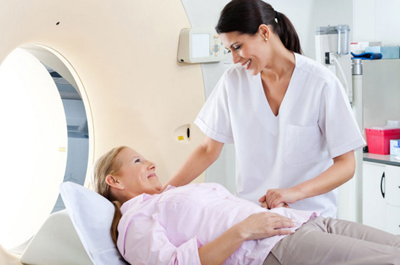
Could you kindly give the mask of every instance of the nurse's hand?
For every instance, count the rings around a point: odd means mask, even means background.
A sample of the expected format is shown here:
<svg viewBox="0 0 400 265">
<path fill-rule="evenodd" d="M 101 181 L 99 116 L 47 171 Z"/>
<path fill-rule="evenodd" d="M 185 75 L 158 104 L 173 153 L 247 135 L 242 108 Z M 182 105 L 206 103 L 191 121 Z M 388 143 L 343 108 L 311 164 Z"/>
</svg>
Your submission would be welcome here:
<svg viewBox="0 0 400 265">
<path fill-rule="evenodd" d="M 282 207 L 286 208 L 290 208 L 290 206 L 286 203 L 282 203 L 280 204 L 276 207 L 274 208 L 278 208 Z M 263 201 L 261 204 L 261 206 L 262 208 L 271 209 L 270 206 L 269 208 L 266 201 Z M 261 203 L 261 199 L 264 198 L 266 197 L 264 196 L 261 198 L 260 197 L 260 201 Z"/>
<path fill-rule="evenodd" d="M 293 220 L 284 216 L 275 213 L 267 212 L 263 212 L 259 213 L 253 214 L 241 222 L 237 224 L 241 237 L 245 240 L 253 240 L 266 238 L 271 237 L 277 235 L 286 235 L 294 233 L 293 227 L 295 227 L 295 224 Z"/>
<path fill-rule="evenodd" d="M 288 203 L 289 204 L 293 203 L 299 200 L 300 198 L 298 192 L 293 189 L 271 189 L 266 192 L 266 195 L 263 196 L 258 200 L 263 204 L 260 206 L 270 209 L 281 207 L 286 207 Z"/>
</svg>

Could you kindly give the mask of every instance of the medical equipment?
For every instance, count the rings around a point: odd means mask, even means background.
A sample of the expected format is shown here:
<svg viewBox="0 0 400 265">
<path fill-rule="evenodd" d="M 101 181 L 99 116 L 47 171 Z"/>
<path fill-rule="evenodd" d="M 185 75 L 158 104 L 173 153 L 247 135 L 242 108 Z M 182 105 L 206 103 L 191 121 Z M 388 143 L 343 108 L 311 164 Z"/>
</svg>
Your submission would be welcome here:
<svg viewBox="0 0 400 265">
<path fill-rule="evenodd" d="M 354 105 L 353 101 L 358 100 L 358 101 L 362 100 L 361 98 L 353 99 L 353 92 L 351 70 L 351 57 L 348 53 L 349 31 L 348 26 L 344 25 L 334 26 L 317 27 L 315 38 L 316 56 L 316 61 L 324 65 L 330 70 L 335 73 L 342 84 L 349 101 L 350 105 Z M 357 167 L 356 170 L 356 177 L 346 183 L 339 188 L 338 215 L 339 218 L 344 217 L 348 220 L 356 221 L 360 221 L 362 217 L 361 208 L 361 188 L 360 179 L 362 175 L 362 167 Z M 358 151 L 356 154 L 356 163 L 362 165 L 362 151 Z M 356 115 L 356 120 L 359 126 L 361 118 Z"/>
<path fill-rule="evenodd" d="M 348 25 L 338 25 L 336 28 L 336 29 L 338 33 L 338 49 L 337 54 L 340 55 L 347 55 L 349 52 L 349 32 L 350 30 Z"/>
<path fill-rule="evenodd" d="M 48 265 L 52 264 L 65 265 L 71 264 L 88 265 L 93 264 L 81 241 L 68 213 L 67 210 L 63 210 L 50 215 L 31 241 L 21 257 L 21 261 L 25 264 L 39 264 Z"/>
<path fill-rule="evenodd" d="M 317 28 L 316 33 L 315 39 L 316 43 L 316 60 L 327 66 L 330 70 L 336 74 L 336 69 L 338 69 L 340 74 L 339 78 L 342 83 L 351 104 L 353 103 L 353 94 L 351 82 L 350 70 L 351 62 L 350 64 L 349 45 L 349 32 L 350 30 L 348 25 L 339 25 L 337 26 L 333 26 L 321 27 Z"/>
<path fill-rule="evenodd" d="M 180 67 L 176 61 L 180 29 L 191 27 L 188 17 L 181 2 L 168 0 L 144 1 L 127 1 L 122 6 L 112 2 L 101 0 L 95 5 L 78 1 L 58 2 L 49 6 L 46 1 L 36 0 L 28 4 L 22 0 L 12 2 L 0 1 L 0 13 L 4 23 L 0 23 L 2 42 L 0 49 L 0 65 L 15 50 L 27 45 L 36 49 L 36 59 L 50 58 L 47 65 L 72 84 L 78 84 L 78 92 L 82 97 L 88 121 L 89 142 L 88 167 L 92 165 L 95 158 L 113 146 L 126 145 L 134 146 L 139 150 L 150 150 L 145 154 L 159 162 L 157 166 L 161 181 L 165 182 L 204 137 L 196 126 L 190 127 L 190 144 L 176 140 L 174 133 L 177 129 L 192 122 L 205 100 L 202 70 L 200 65 Z M 0 207 L 7 216 L 3 219 L 10 223 L 6 231 L 8 236 L 0 236 L 0 244 L 7 250 L 22 254 L 25 247 L 20 247 L 18 251 L 13 248 L 22 245 L 35 234 L 52 211 L 59 195 L 57 187 L 64 179 L 66 159 L 72 153 L 67 144 L 51 146 L 54 156 L 50 156 L 47 147 L 34 140 L 40 146 L 33 148 L 21 145 L 32 133 L 32 126 L 14 117 L 16 112 L 5 111 L 22 129 L 7 125 L 3 131 L 17 136 L 16 144 L 9 148 L 2 148 L 3 154 L 16 160 L 19 164 L 13 171 L 13 175 L 3 174 L 3 190 L 7 189 L 14 196 L 21 199 L 24 208 L 8 203 L 15 198 L 0 201 Z M 5 95 L 18 93 L 9 86 L 1 85 L 4 99 L 15 105 L 22 102 L 21 97 L 11 100 Z M 32 168 L 33 174 L 21 174 L 20 168 L 31 169 L 30 164 L 37 165 L 36 160 L 40 160 L 43 169 Z M 26 90 L 38 96 L 40 94 L 31 87 L 32 80 L 26 80 Z M 80 133 L 85 126 L 76 119 L 74 133 Z M 11 181 L 22 175 L 29 179 L 13 186 Z M 53 92 L 59 94 L 53 80 L 46 69 L 42 66 L 44 72 L 54 87 Z M 45 197 L 46 207 L 27 192 Z M 21 84 L 21 72 L 16 63 L 15 80 Z M 43 96 L 39 106 L 45 109 L 48 103 Z M 19 239 L 27 229 L 33 230 L 25 238 Z M 55 186 L 48 189 L 52 196 L 47 196 L 47 187 L 54 182 Z M 61 134 L 51 132 L 50 137 L 60 138 Z M 187 140 L 187 127 L 180 136 Z M 21 116 L 33 115 L 38 112 L 25 113 L 21 111 Z M 42 154 L 48 155 L 56 161 L 42 158 Z M 65 140 L 67 140 L 67 125 L 64 121 Z M 53 166 L 58 170 L 54 174 L 48 168 Z M 18 156 L 10 153 L 13 149 L 19 152 Z M 45 173 L 51 175 L 49 179 L 42 177 Z M 75 175 L 68 174 L 69 179 L 76 179 Z M 48 111 L 44 114 L 55 115 L 54 111 Z M 68 74 L 59 69 L 69 69 Z M 29 65 L 22 63 L 19 68 Z M 20 161 L 14 157 L 24 157 Z M 25 192 L 20 186 L 27 187 Z M 204 175 L 198 181 L 204 181 Z M 88 186 L 88 177 L 84 186 Z M 16 212 L 9 211 L 7 207 Z"/>
<path fill-rule="evenodd" d="M 183 63 L 202 63 L 217 62 L 225 60 L 226 58 L 227 51 L 224 47 L 222 42 L 219 37 L 214 28 L 186 28 L 181 30 L 179 39 L 178 58 L 178 62 Z"/>
<path fill-rule="evenodd" d="M 369 152 L 370 153 L 377 154 L 386 155 L 390 154 L 391 146 L 390 142 L 394 139 L 399 139 L 400 137 L 400 129 L 398 128 L 386 127 L 374 127 L 370 128 L 365 128 L 367 141 Z"/>
<path fill-rule="evenodd" d="M 111 202 L 95 192 L 72 182 L 65 182 L 60 185 L 60 192 L 63 200 L 66 206 L 66 210 L 60 211 L 49 216 L 38 232 L 27 247 L 21 258 L 22 263 L 30 264 L 53 265 L 51 264 L 66 265 L 71 264 L 88 265 L 92 264 L 97 265 L 104 265 L 108 264 L 119 265 L 123 265 L 127 264 L 121 256 L 111 238 L 110 229 L 114 214 L 114 207 Z"/>
</svg>

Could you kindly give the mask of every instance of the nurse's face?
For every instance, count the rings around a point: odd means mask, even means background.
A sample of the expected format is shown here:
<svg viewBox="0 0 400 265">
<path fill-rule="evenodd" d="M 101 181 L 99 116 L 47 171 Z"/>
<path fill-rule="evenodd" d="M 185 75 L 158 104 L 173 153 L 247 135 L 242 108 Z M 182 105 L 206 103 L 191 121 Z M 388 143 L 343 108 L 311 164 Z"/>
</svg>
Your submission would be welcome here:
<svg viewBox="0 0 400 265">
<path fill-rule="evenodd" d="M 117 155 L 117 159 L 123 164 L 120 169 L 115 176 L 118 180 L 123 188 L 126 196 L 130 197 L 134 197 L 141 194 L 145 193 L 150 194 L 156 194 L 161 192 L 162 186 L 155 172 L 156 166 L 154 163 L 147 160 L 142 156 L 134 150 L 130 148 L 125 148 Z"/>
<path fill-rule="evenodd" d="M 269 32 L 257 32 L 255 35 L 241 34 L 239 32 L 235 31 L 236 32 L 222 33 L 219 35 L 226 49 L 228 49 L 232 54 L 234 64 L 239 64 L 246 68 L 252 75 L 257 75 L 267 66 L 268 42 L 264 39 L 269 37 Z"/>
</svg>

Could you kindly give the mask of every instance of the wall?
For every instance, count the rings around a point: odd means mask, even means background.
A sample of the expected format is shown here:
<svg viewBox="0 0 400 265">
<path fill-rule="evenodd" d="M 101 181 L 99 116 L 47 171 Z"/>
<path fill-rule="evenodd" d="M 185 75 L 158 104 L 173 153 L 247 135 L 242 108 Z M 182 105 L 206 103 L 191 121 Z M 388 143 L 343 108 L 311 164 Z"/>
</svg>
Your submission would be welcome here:
<svg viewBox="0 0 400 265">
<path fill-rule="evenodd" d="M 400 45 L 400 15 L 399 17 L 400 4 L 400 0 L 387 0 L 383 1 L 379 0 L 353 0 L 354 8 L 353 12 L 354 30 L 354 35 L 353 37 L 354 41 L 382 41 L 382 45 Z"/>
</svg>

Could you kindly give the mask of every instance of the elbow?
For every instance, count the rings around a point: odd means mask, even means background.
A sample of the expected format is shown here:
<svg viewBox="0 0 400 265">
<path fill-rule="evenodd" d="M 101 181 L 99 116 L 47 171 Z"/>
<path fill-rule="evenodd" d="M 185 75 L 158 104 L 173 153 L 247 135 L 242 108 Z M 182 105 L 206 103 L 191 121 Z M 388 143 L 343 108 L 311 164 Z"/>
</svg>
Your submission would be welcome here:
<svg viewBox="0 0 400 265">
<path fill-rule="evenodd" d="M 209 162 L 213 163 L 219 158 L 220 152 L 219 150 L 219 152 L 214 150 L 212 150 L 211 152 L 210 150 L 209 160 L 210 158 Z"/>
<path fill-rule="evenodd" d="M 347 172 L 346 176 L 347 174 L 347 178 L 346 182 L 347 181 L 351 180 L 354 176 L 355 174 L 355 163 L 352 165 L 350 165 L 348 166 L 346 172 Z"/>
<path fill-rule="evenodd" d="M 356 162 L 355 158 L 354 151 L 352 151 L 350 156 L 349 157 L 348 161 L 346 161 L 347 163 L 347 169 L 349 176 L 349 180 L 353 178 L 355 173 L 356 167 Z"/>
<path fill-rule="evenodd" d="M 202 146 L 203 150 L 203 151 L 206 155 L 206 157 L 207 163 L 211 164 L 215 162 L 218 158 L 220 154 L 221 151 L 216 150 L 216 148 L 204 145 Z"/>
<path fill-rule="evenodd" d="M 338 163 L 341 164 L 343 177 L 345 178 L 344 181 L 345 182 L 346 182 L 354 177 L 355 172 L 356 168 L 356 162 L 355 158 L 354 151 L 351 151 L 349 152 L 337 157 L 334 159 L 334 163 Z"/>
<path fill-rule="evenodd" d="M 224 144 L 220 142 L 214 140 L 208 137 L 203 142 L 201 145 L 201 147 L 206 155 L 207 162 L 210 164 L 214 163 L 218 158 L 222 150 Z"/>
</svg>

